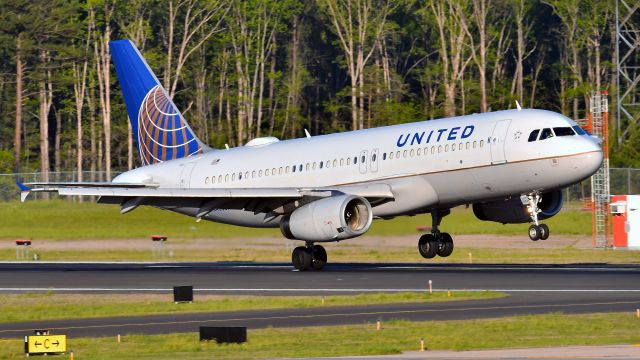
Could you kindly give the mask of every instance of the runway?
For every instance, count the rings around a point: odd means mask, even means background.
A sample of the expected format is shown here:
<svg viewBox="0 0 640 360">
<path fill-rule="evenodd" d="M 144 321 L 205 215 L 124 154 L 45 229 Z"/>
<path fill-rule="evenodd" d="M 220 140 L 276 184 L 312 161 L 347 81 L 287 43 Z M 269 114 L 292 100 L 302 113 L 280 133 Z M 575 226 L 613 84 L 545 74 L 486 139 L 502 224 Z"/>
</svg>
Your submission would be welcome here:
<svg viewBox="0 0 640 360">
<path fill-rule="evenodd" d="M 48 291 L 93 292 L 170 292 L 174 285 L 194 285 L 196 302 L 198 293 L 276 295 L 343 294 L 372 292 L 425 291 L 431 279 L 434 291 L 459 290 L 495 290 L 510 293 L 509 298 L 441 303 L 401 304 L 349 307 L 324 307 L 300 309 L 265 310 L 219 313 L 175 314 L 151 316 L 32 322 L 0 325 L 0 337 L 21 337 L 35 328 L 47 328 L 74 336 L 112 336 L 116 334 L 186 332 L 196 331 L 200 325 L 246 326 L 250 329 L 269 327 L 289 327 L 373 323 L 378 319 L 435 320 L 457 320 L 555 312 L 574 313 L 634 311 L 640 306 L 640 266 L 590 264 L 565 266 L 555 265 L 463 265 L 385 264 L 331 264 L 322 272 L 296 272 L 287 264 L 261 263 L 114 263 L 0 263 L 0 292 Z"/>
</svg>

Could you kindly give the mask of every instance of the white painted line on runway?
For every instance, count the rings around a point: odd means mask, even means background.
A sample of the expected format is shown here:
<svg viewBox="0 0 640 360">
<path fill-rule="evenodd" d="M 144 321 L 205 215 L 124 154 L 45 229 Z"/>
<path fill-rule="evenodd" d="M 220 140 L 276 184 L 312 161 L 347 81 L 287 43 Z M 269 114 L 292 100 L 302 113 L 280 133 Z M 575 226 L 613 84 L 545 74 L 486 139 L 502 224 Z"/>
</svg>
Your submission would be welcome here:
<svg viewBox="0 0 640 360">
<path fill-rule="evenodd" d="M 194 288 L 194 291 L 209 292 L 314 292 L 334 292 L 338 293 L 342 292 L 346 293 L 369 292 L 426 292 L 429 290 L 422 288 L 381 288 L 373 289 L 367 288 L 361 289 L 327 288 L 300 289 L 292 288 Z M 433 288 L 434 292 L 444 292 L 448 291 L 457 292 L 487 292 L 485 291 L 514 293 L 515 292 L 538 292 L 561 293 L 611 293 L 640 292 L 640 289 L 458 289 L 454 288 L 438 289 Z M 8 288 L 0 288 L 0 292 L 27 291 L 50 291 L 71 292 L 76 291 L 99 292 L 156 292 L 173 291 L 173 288 L 67 288 L 45 287 L 10 287 Z"/>
</svg>

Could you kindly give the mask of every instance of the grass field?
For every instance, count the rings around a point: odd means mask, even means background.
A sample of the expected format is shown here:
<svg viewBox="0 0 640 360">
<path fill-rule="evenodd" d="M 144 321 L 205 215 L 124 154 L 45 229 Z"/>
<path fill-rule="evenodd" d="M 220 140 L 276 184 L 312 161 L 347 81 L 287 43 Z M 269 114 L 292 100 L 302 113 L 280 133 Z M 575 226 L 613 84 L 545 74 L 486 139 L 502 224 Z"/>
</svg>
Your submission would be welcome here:
<svg viewBox="0 0 640 360">
<path fill-rule="evenodd" d="M 397 321 L 383 322 L 381 331 L 377 331 L 374 324 L 326 327 L 249 330 L 247 343 L 219 345 L 209 342 L 199 342 L 197 333 L 144 336 L 138 335 L 124 336 L 120 344 L 114 338 L 80 338 L 68 340 L 68 348 L 74 351 L 75 359 L 209 359 L 213 358 L 236 359 L 304 357 L 395 354 L 410 350 L 418 350 L 420 338 L 424 338 L 427 350 L 444 349 L 458 350 L 579 345 L 640 344 L 640 320 L 632 313 L 569 315 L 553 314 L 511 317 L 497 319 L 435 322 L 415 322 Z M 23 340 L 0 340 L 0 358 L 23 358 Z"/>
<path fill-rule="evenodd" d="M 254 229 L 220 224 L 204 221 L 197 223 L 191 218 L 181 215 L 148 207 L 142 207 L 122 216 L 117 205 L 101 205 L 89 202 L 77 203 L 61 200 L 42 201 L 12 202 L 2 203 L 0 207 L 0 217 L 2 224 L 0 228 L 0 239 L 48 239 L 52 240 L 97 239 L 126 239 L 147 238 L 153 234 L 159 233 L 174 239 L 247 237 L 266 236 L 280 236 L 279 229 Z M 444 218 L 442 226 L 453 234 L 493 234 L 506 235 L 525 234 L 529 224 L 505 225 L 477 220 L 470 209 L 459 208 L 454 210 L 450 216 Z M 545 221 L 553 230 L 554 234 L 591 234 L 591 213 L 579 210 L 580 204 L 570 204 L 556 216 Z M 414 234 L 417 226 L 431 225 L 430 215 L 422 215 L 413 217 L 401 217 L 391 220 L 376 220 L 368 234 L 373 235 L 399 235 Z"/>
<path fill-rule="evenodd" d="M 502 293 L 492 292 L 451 292 L 451 297 L 445 292 L 435 292 L 430 294 L 426 291 L 422 293 L 383 293 L 336 296 L 247 296 L 195 295 L 193 303 L 173 304 L 171 294 L 109 294 L 105 295 L 81 294 L 35 293 L 0 295 L 0 322 L 13 322 L 94 317 L 127 316 L 178 313 L 211 312 L 286 308 L 305 308 L 327 306 L 365 305 L 399 303 L 436 302 L 499 298 L 507 295 Z"/>
<path fill-rule="evenodd" d="M 640 263 L 640 254 L 636 251 L 620 251 L 597 249 L 580 249 L 572 247 L 562 248 L 536 248 L 533 244 L 531 248 L 515 249 L 457 247 L 451 256 L 446 258 L 422 259 L 414 245 L 404 248 L 382 249 L 371 248 L 366 250 L 356 247 L 348 247 L 339 245 L 325 245 L 329 254 L 329 262 L 403 262 L 432 264 L 447 263 L 469 263 L 469 253 L 471 253 L 473 263 L 514 264 L 526 263 L 535 264 L 560 264 L 593 263 L 627 264 Z M 154 255 L 151 250 L 68 250 L 61 251 L 47 250 L 36 250 L 41 261 L 173 261 L 214 261 L 221 262 L 230 261 L 253 262 L 282 262 L 287 263 L 291 261 L 291 253 L 283 247 L 267 249 L 247 249 L 239 248 L 204 251 L 193 249 L 175 249 L 172 256 L 159 257 Z M 0 249 L 0 261 L 13 261 L 17 258 L 14 249 Z"/>
</svg>

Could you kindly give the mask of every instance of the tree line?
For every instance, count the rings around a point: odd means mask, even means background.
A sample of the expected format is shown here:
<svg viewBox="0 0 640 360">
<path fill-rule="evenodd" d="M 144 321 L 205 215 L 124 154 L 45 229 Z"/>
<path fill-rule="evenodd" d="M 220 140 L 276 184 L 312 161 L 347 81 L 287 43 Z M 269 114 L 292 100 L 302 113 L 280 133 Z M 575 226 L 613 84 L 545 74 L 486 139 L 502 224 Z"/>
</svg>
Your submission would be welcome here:
<svg viewBox="0 0 640 360">
<path fill-rule="evenodd" d="M 109 180 L 112 171 L 130 169 L 138 164 L 130 126 L 111 63 L 108 42 L 117 39 L 132 39 L 199 137 L 214 147 L 237 146 L 258 136 L 301 137 L 306 129 L 313 135 L 515 107 L 516 99 L 522 106 L 550 109 L 576 119 L 584 118 L 591 91 L 614 90 L 615 1 L 611 0 L 163 0 L 5 0 L 0 3 L 0 172 L 76 170 L 81 181 L 83 171 L 103 171 Z M 632 165 L 637 157 L 619 155 L 617 165 Z M 625 144 L 626 153 L 634 153 L 635 145 Z"/>
</svg>

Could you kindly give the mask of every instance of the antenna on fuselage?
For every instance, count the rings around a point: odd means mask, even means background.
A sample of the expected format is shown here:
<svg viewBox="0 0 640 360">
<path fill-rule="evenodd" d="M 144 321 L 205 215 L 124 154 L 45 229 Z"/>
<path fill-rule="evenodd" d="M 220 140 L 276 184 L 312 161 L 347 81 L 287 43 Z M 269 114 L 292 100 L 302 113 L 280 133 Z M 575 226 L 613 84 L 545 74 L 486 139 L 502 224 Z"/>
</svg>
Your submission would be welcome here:
<svg viewBox="0 0 640 360">
<path fill-rule="evenodd" d="M 311 138 L 311 136 L 307 129 L 305 127 L 304 131 L 306 138 Z"/>
<path fill-rule="evenodd" d="M 225 144 L 225 148 L 228 150 L 229 150 L 229 146 L 226 142 Z"/>
<path fill-rule="evenodd" d="M 518 101 L 519 100 L 515 100 L 516 106 L 518 111 L 520 111 L 522 109 Z"/>
</svg>

